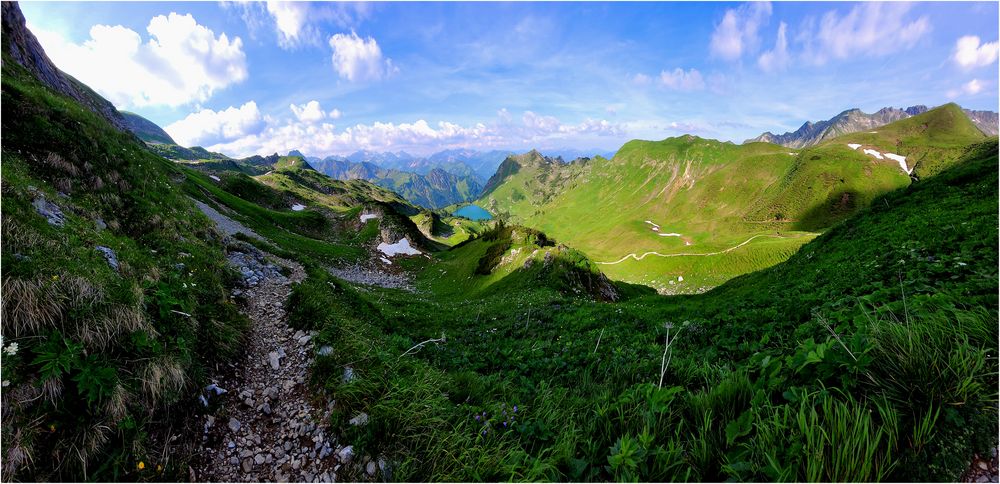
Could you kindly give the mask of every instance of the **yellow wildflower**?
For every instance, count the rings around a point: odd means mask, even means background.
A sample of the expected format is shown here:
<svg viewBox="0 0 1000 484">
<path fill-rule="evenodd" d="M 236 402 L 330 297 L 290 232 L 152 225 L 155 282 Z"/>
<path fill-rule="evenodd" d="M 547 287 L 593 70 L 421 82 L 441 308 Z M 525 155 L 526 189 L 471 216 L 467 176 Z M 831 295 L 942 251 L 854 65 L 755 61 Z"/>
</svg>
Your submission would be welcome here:
<svg viewBox="0 0 1000 484">
<path fill-rule="evenodd" d="M 145 467 L 145 465 L 143 461 L 140 461 L 137 466 L 138 470 L 143 470 Z"/>
</svg>

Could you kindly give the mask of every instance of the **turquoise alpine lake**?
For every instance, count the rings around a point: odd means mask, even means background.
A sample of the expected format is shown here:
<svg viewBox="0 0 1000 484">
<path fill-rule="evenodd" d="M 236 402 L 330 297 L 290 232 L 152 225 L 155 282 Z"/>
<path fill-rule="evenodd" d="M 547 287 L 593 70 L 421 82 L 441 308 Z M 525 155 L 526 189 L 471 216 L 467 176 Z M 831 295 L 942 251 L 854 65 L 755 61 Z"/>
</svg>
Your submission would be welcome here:
<svg viewBox="0 0 1000 484">
<path fill-rule="evenodd" d="M 489 212 L 479 206 L 473 205 L 467 205 L 453 212 L 453 215 L 467 218 L 474 221 L 485 220 L 489 220 L 493 218 Z"/>
</svg>

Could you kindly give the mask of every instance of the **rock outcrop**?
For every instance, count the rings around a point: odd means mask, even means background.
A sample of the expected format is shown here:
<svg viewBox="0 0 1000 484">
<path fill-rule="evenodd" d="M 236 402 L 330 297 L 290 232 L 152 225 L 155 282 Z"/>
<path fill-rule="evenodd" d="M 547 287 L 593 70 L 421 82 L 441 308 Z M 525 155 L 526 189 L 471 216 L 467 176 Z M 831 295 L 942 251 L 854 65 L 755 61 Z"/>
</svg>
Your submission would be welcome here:
<svg viewBox="0 0 1000 484">
<path fill-rule="evenodd" d="M 27 29 L 25 19 L 17 3 L 5 1 L 2 5 L 2 30 L 4 46 L 15 61 L 26 69 L 45 85 L 58 92 L 74 99 L 104 118 L 115 127 L 125 132 L 130 132 L 124 118 L 114 106 L 82 83 L 59 70 L 48 57 L 35 36 Z"/>
</svg>

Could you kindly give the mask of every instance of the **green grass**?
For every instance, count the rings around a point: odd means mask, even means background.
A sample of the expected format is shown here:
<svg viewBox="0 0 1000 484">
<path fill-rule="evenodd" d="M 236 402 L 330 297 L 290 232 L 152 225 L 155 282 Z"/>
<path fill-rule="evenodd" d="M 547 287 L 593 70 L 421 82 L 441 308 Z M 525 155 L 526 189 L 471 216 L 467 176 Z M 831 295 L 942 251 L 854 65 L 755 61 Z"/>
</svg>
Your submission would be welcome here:
<svg viewBox="0 0 1000 484">
<path fill-rule="evenodd" d="M 189 195 L 212 205 L 222 205 L 234 212 L 234 218 L 262 236 L 277 244 L 285 250 L 297 253 L 329 263 L 349 261 L 359 258 L 363 252 L 358 246 L 352 243 L 355 233 L 346 234 L 337 230 L 326 216 L 316 211 L 306 210 L 295 212 L 290 210 L 271 210 L 240 198 L 225 191 L 205 175 L 194 171 L 186 171 L 187 179 L 183 186 Z"/>
<path fill-rule="evenodd" d="M 737 146 L 688 136 L 657 142 L 630 142 L 611 160 L 597 158 L 581 165 L 551 165 L 531 153 L 505 168 L 512 181 L 495 187 L 488 195 L 543 231 L 497 222 L 476 226 L 440 219 L 468 233 L 449 250 L 393 262 L 415 276 L 416 292 L 351 286 L 331 276 L 323 265 L 357 259 L 384 229 L 419 239 L 418 221 L 435 233 L 435 221 L 398 197 L 366 182 L 338 182 L 322 177 L 295 158 L 220 163 L 222 182 L 156 156 L 79 105 L 36 84 L 4 53 L 2 219 L 4 394 L 23 403 L 5 408 L 2 432 L 5 480 L 175 480 L 185 478 L 185 461 L 154 445 L 197 410 L 190 398 L 210 367 L 237 353 L 247 323 L 226 296 L 235 274 L 225 267 L 222 243 L 187 196 L 209 202 L 269 239 L 253 244 L 303 263 L 309 277 L 293 287 L 287 308 L 292 326 L 320 331 L 314 341 L 335 351 L 316 360 L 311 378 L 337 401 L 332 425 L 360 454 L 387 456 L 392 480 L 423 481 L 802 481 L 957 480 L 972 454 L 996 445 L 998 308 L 997 141 L 963 147 L 955 123 L 897 126 L 907 147 L 928 147 L 917 166 L 943 168 L 911 185 L 890 168 L 832 144 L 794 153 L 765 143 Z M 763 238 L 717 258 L 650 258 L 648 267 L 622 266 L 620 277 L 686 277 L 684 282 L 703 287 L 733 277 L 705 294 L 664 297 L 645 287 L 608 282 L 595 263 L 638 251 L 721 251 L 758 234 L 780 233 L 799 239 Z M 67 214 L 64 227 L 50 226 L 30 204 L 42 194 Z M 99 245 L 115 249 L 121 268 L 114 272 L 95 249 Z M 648 218 L 689 238 L 659 237 L 643 221 Z M 383 219 L 360 224 L 361 210 L 379 210 Z M 347 424 L 360 411 L 371 416 L 368 426 Z M 286 208 L 294 200 L 310 207 L 299 213 Z M 348 466 L 339 477 L 362 479 Z"/>
<path fill-rule="evenodd" d="M 511 221 L 537 228 L 603 262 L 652 251 L 666 254 L 691 252 L 710 253 L 729 248 L 762 233 L 822 232 L 854 215 L 882 195 L 910 184 L 910 179 L 893 160 L 877 160 L 845 145 L 855 141 L 911 157 L 918 175 L 925 178 L 954 163 L 969 144 L 985 138 L 955 105 L 949 105 L 880 128 L 877 133 L 854 133 L 809 149 L 793 150 L 766 143 L 735 145 L 688 135 L 656 142 L 635 140 L 625 144 L 611 161 L 598 157 L 585 164 L 562 165 L 529 153 L 508 159 L 477 204 Z M 699 283 L 688 287 L 714 286 L 735 276 L 766 268 L 790 256 L 789 244 L 758 244 L 753 257 L 732 253 L 719 256 L 712 265 L 692 263 L 685 266 L 683 276 Z M 606 271 L 619 280 L 665 287 L 680 274 L 674 264 L 646 258 L 649 263 L 631 263 Z M 679 233 L 683 237 L 660 237 L 646 221 L 657 223 L 661 233 Z M 762 254 L 769 247 L 776 249 L 773 254 Z"/>
<path fill-rule="evenodd" d="M 147 151 L 129 134 L 121 133 L 83 106 L 38 84 L 5 52 L 3 56 L 3 133 L 2 201 L 3 331 L 6 353 L 2 359 L 5 409 L 2 431 L 5 480 L 131 480 L 169 479 L 186 474 L 186 464 L 180 456 L 164 455 L 155 442 L 163 442 L 170 427 L 184 424 L 177 416 L 192 413 L 190 394 L 200 387 L 208 368 L 237 354 L 248 322 L 228 299 L 226 289 L 237 276 L 226 266 L 222 245 L 207 228 L 211 225 L 174 184 L 185 176 L 175 165 Z M 31 204 L 41 197 L 59 206 L 66 219 L 64 226 L 50 225 Z M 120 266 L 116 272 L 97 250 L 98 245 L 114 250 Z M 135 466 L 143 460 L 149 471 L 139 472 Z"/>
<path fill-rule="evenodd" d="M 883 152 L 890 152 L 906 156 L 908 166 L 914 170 L 914 175 L 923 178 L 933 176 L 953 165 L 963 154 L 964 150 L 969 144 L 986 139 L 985 135 L 975 126 L 958 105 L 950 103 L 917 116 L 912 117 L 884 126 L 873 132 L 854 133 L 842 136 L 830 141 L 829 144 L 861 143 L 865 147 L 872 146 Z"/>
<path fill-rule="evenodd" d="M 973 454 L 995 444 L 997 303 L 995 142 L 937 177 L 891 193 L 804 246 L 787 261 L 760 272 L 741 276 L 703 295 L 662 298 L 637 289 L 621 288 L 624 301 L 610 304 L 579 296 L 544 279 L 519 277 L 522 272 L 499 263 L 488 276 L 473 273 L 498 239 L 481 238 L 461 245 L 425 263 L 416 294 L 387 290 L 329 294 L 361 302 L 324 302 L 317 307 L 345 308 L 320 330 L 323 341 L 334 346 L 334 355 L 318 363 L 316 376 L 338 398 L 340 424 L 362 410 L 373 418 L 366 428 L 343 427 L 362 452 L 389 455 L 395 466 L 394 479 L 409 480 L 955 480 Z M 675 338 L 662 389 L 657 387 L 667 321 Z M 359 377 L 345 384 L 340 375 L 349 365 Z M 405 354 L 420 341 L 445 338 Z M 325 285 L 321 279 L 305 283 L 322 292 Z M 527 246 L 513 238 L 512 249 Z"/>
</svg>

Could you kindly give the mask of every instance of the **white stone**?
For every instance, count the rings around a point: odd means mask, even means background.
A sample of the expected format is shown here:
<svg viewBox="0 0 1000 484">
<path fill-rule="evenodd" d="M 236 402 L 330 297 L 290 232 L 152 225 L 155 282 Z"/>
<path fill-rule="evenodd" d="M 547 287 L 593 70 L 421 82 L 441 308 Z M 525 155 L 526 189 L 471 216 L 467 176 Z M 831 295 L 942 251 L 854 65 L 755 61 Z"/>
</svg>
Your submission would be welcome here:
<svg viewBox="0 0 1000 484">
<path fill-rule="evenodd" d="M 338 457 L 342 463 L 350 463 L 354 456 L 353 446 L 347 446 L 343 448 L 338 452 Z"/>
</svg>

